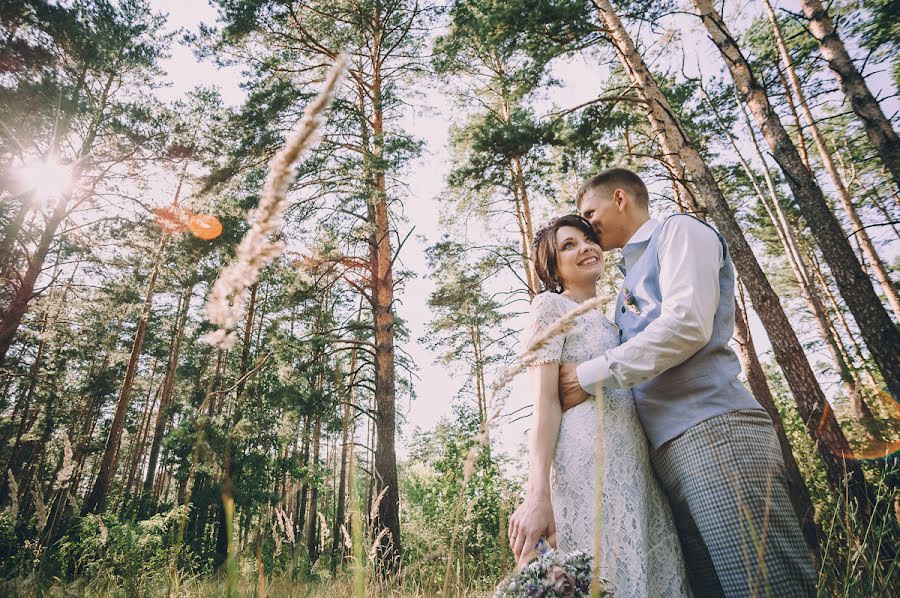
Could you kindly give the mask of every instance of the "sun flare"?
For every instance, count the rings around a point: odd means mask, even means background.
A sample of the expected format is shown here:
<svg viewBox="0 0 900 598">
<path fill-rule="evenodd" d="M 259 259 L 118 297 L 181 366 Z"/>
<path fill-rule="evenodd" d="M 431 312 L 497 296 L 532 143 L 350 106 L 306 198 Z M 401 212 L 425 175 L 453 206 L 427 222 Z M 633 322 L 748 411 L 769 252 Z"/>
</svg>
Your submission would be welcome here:
<svg viewBox="0 0 900 598">
<path fill-rule="evenodd" d="M 20 178 L 25 188 L 31 191 L 41 200 L 52 200 L 71 189 L 72 183 L 72 165 L 64 165 L 51 160 L 23 167 L 20 172 Z"/>
</svg>

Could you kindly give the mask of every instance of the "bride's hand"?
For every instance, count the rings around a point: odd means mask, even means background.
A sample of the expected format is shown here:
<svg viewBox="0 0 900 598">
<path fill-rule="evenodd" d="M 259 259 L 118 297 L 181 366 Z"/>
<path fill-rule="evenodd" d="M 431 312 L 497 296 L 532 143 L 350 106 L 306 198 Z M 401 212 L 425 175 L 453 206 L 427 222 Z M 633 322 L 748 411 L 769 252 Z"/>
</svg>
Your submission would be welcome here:
<svg viewBox="0 0 900 598">
<path fill-rule="evenodd" d="M 549 496 L 538 496 L 528 492 L 523 502 L 516 510 L 510 519 L 509 528 L 509 535 L 510 545 L 518 567 L 520 567 L 529 561 L 534 556 L 538 542 L 541 537 L 554 538 L 556 533 L 555 522 L 551 502 Z"/>
<path fill-rule="evenodd" d="M 559 374 L 559 392 L 561 408 L 563 412 L 586 401 L 589 397 L 580 384 L 577 374 L 577 363 L 569 362 L 565 362 L 560 365 Z"/>
</svg>

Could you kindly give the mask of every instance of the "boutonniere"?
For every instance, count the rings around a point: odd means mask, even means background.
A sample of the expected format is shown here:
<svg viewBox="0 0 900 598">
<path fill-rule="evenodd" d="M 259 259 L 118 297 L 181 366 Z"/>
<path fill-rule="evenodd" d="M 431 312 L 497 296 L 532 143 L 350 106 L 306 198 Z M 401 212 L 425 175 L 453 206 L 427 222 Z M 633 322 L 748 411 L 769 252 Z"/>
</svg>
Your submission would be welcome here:
<svg viewBox="0 0 900 598">
<path fill-rule="evenodd" d="M 641 312 L 636 299 L 634 295 L 626 288 L 624 288 L 624 300 L 623 305 L 638 316 Z"/>
</svg>

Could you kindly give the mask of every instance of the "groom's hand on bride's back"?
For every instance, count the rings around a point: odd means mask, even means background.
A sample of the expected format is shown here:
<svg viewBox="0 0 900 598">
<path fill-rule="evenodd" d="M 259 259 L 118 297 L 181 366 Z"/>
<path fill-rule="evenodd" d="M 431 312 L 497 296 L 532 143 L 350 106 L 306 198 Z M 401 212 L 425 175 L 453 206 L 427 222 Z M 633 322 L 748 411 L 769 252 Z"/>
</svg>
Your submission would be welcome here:
<svg viewBox="0 0 900 598">
<path fill-rule="evenodd" d="M 588 393 L 581 387 L 577 374 L 577 368 L 578 364 L 573 362 L 565 362 L 560 365 L 559 376 L 559 394 L 561 406 L 563 412 L 586 401 L 589 397 Z"/>
</svg>

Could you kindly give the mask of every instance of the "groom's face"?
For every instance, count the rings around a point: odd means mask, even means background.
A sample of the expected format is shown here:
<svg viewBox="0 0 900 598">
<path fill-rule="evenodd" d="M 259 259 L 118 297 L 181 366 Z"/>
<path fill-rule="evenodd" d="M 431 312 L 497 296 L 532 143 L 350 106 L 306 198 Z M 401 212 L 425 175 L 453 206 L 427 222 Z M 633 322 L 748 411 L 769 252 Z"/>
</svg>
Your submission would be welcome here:
<svg viewBox="0 0 900 598">
<path fill-rule="evenodd" d="M 625 220 L 623 210 L 624 192 L 620 189 L 600 186 L 589 190 L 583 195 L 579 208 L 580 214 L 591 223 L 600 241 L 601 248 L 605 251 L 623 247 L 625 243 Z"/>
</svg>

